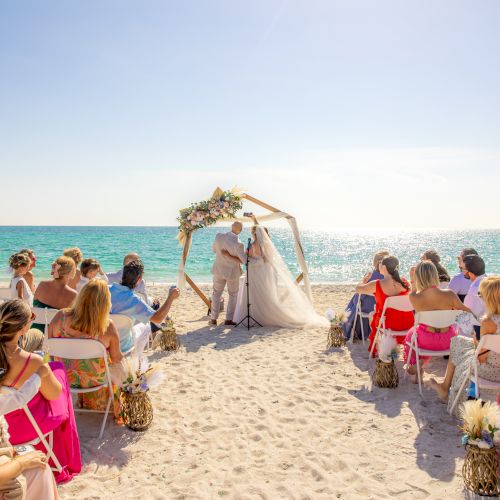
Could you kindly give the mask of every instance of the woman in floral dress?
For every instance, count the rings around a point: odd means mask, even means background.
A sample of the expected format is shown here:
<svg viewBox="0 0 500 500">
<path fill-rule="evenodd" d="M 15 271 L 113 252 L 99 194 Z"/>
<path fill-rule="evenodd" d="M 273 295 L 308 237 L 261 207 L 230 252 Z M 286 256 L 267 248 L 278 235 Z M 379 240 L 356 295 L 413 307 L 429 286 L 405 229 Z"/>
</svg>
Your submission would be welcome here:
<svg viewBox="0 0 500 500">
<path fill-rule="evenodd" d="M 121 362 L 123 356 L 120 350 L 120 341 L 118 331 L 109 317 L 111 306 L 111 298 L 107 283 L 101 280 L 93 280 L 83 287 L 74 304 L 71 308 L 61 310 L 54 318 L 49 326 L 49 338 L 65 338 L 94 339 L 99 341 L 105 346 L 109 356 L 109 361 L 114 364 Z M 103 384 L 105 379 L 105 365 L 102 357 L 93 359 L 71 360 L 61 360 L 66 366 L 70 386 L 76 388 L 88 388 Z M 108 387 L 85 394 L 79 394 L 79 406 L 86 409 L 97 410 L 105 410 L 109 395 Z M 117 392 L 115 389 L 114 408 L 115 417 L 118 417 L 119 406 L 117 399 Z"/>
</svg>

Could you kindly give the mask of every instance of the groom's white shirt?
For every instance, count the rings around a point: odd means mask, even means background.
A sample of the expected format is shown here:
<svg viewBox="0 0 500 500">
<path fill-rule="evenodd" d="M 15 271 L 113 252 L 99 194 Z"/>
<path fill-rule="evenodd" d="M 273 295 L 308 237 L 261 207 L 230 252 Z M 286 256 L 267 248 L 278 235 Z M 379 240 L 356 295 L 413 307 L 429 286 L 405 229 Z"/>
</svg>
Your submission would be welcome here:
<svg viewBox="0 0 500 500">
<path fill-rule="evenodd" d="M 242 272 L 240 264 L 226 256 L 221 251 L 225 250 L 235 257 L 239 257 L 242 262 L 246 260 L 244 246 L 239 240 L 238 236 L 231 231 L 225 233 L 218 233 L 213 244 L 212 248 L 216 256 L 212 271 L 214 276 L 229 280 L 238 279 Z"/>
</svg>

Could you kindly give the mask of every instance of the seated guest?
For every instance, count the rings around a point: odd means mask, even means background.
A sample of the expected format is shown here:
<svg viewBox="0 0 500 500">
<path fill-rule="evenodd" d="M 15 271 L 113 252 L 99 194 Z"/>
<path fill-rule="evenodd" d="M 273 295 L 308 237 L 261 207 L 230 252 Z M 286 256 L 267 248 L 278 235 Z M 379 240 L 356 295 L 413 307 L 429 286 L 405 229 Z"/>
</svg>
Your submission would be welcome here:
<svg viewBox="0 0 500 500">
<path fill-rule="evenodd" d="M 53 432 L 53 450 L 63 469 L 56 477 L 57 482 L 67 481 L 81 471 L 81 463 L 79 441 L 75 423 L 71 396 L 64 367 L 61 363 L 51 363 L 47 376 L 41 380 L 40 391 L 27 405 L 43 433 Z M 29 329 L 32 319 L 32 312 L 28 305 L 19 299 L 4 302 L 0 307 L 0 385 L 18 390 L 43 364 L 42 357 L 29 353 L 19 347 L 19 338 Z M 10 442 L 14 445 L 31 441 L 38 437 L 24 411 L 20 409 L 5 415 L 11 436 Z M 45 446 L 41 443 L 35 446 L 43 451 Z"/>
<path fill-rule="evenodd" d="M 64 250 L 63 255 L 70 258 L 74 261 L 75 265 L 75 274 L 71 281 L 67 284 L 72 288 L 76 290 L 78 283 L 80 282 L 81 274 L 80 270 L 78 269 L 78 265 L 83 261 L 83 255 L 80 249 L 76 247 L 73 248 L 69 248 Z"/>
<path fill-rule="evenodd" d="M 361 338 L 361 329 L 360 318 L 356 319 L 356 309 L 358 300 L 361 300 L 361 312 L 365 313 L 369 313 L 373 311 L 375 306 L 375 300 L 373 296 L 369 295 L 361 295 L 355 294 L 351 299 L 345 310 L 347 321 L 342 324 L 345 338 L 349 339 L 351 335 L 351 331 L 355 320 L 356 322 L 356 331 L 355 333 L 358 338 Z M 363 278 L 362 283 L 365 284 L 371 281 L 383 279 L 383 275 L 379 271 L 380 264 L 383 258 L 389 255 L 389 251 L 378 251 L 373 258 L 373 267 L 371 271 L 367 272 Z M 370 328 L 367 320 L 363 325 L 363 329 L 366 337 L 370 334 Z"/>
<path fill-rule="evenodd" d="M 80 281 L 77 285 L 76 290 L 79 292 L 85 284 L 89 282 L 89 281 L 98 277 L 103 280 L 107 283 L 108 279 L 106 275 L 102 270 L 101 266 L 96 259 L 86 259 L 82 261 L 80 268 L 81 276 Z"/>
<path fill-rule="evenodd" d="M 140 261 L 133 261 L 123 267 L 122 283 L 112 283 L 109 288 L 110 289 L 112 305 L 111 314 L 122 314 L 134 319 L 138 323 L 143 324 L 134 326 L 133 332 L 127 331 L 120 331 L 120 345 L 121 351 L 126 353 L 135 345 L 137 355 L 140 356 L 144 349 L 151 333 L 150 322 L 154 325 L 159 325 L 166 319 L 173 301 L 180 296 L 180 291 L 176 288 L 171 288 L 168 296 L 165 302 L 156 310 L 149 306 L 142 297 L 135 293 L 136 290 L 142 279 L 144 268 L 142 262 Z"/>
<path fill-rule="evenodd" d="M 42 379 L 50 375 L 51 371 L 48 365 L 42 364 L 34 374 L 18 389 L 2 389 L 0 393 L 0 498 L 10 499 L 21 498 L 30 500 L 58 500 L 58 493 L 53 474 L 48 464 L 46 455 L 38 450 L 20 455 L 15 452 L 9 441 L 8 426 L 3 416 L 24 406 L 37 394 L 40 388 Z"/>
<path fill-rule="evenodd" d="M 134 292 L 144 299 L 147 304 L 153 306 L 153 308 L 158 309 L 155 305 L 156 301 L 152 301 L 148 296 L 146 287 L 146 283 L 143 278 L 137 285 L 137 286 L 134 290 Z M 123 268 L 118 271 L 113 273 L 107 273 L 107 277 L 110 284 L 115 283 L 121 283 L 123 274 Z M 134 261 L 141 261 L 142 263 L 140 256 L 136 253 L 129 253 L 124 257 L 123 262 L 124 267 L 130 263 Z"/>
<path fill-rule="evenodd" d="M 465 276 L 465 270 L 463 260 L 464 257 L 468 255 L 478 255 L 477 251 L 472 248 L 464 248 L 457 257 L 458 266 L 461 272 L 457 275 L 453 276 L 448 286 L 448 288 L 456 293 L 462 302 L 463 302 L 472 282 Z"/>
<path fill-rule="evenodd" d="M 439 273 L 433 262 L 424 260 L 416 266 L 412 280 L 412 291 L 409 296 L 415 312 L 446 310 L 461 310 L 469 312 L 468 308 L 464 306 L 455 293 L 450 290 L 443 290 L 439 288 Z M 457 329 L 455 325 L 441 329 L 419 324 L 417 330 L 419 348 L 436 351 L 449 350 L 451 338 L 457 335 Z M 416 327 L 412 327 L 406 336 L 404 347 L 404 362 L 410 375 L 416 375 L 416 356 L 413 350 L 411 359 L 408 359 L 409 347 L 406 342 L 410 342 Z M 424 364 L 429 361 L 429 357 L 421 357 L 422 362 L 420 365 L 421 375 L 423 375 Z M 417 382 L 416 376 L 413 382 Z"/>
<path fill-rule="evenodd" d="M 435 379 L 431 379 L 431 385 L 441 399 L 448 402 L 448 409 L 450 410 L 474 360 L 477 341 L 475 337 L 471 338 L 459 335 L 452 339 L 450 349 L 450 355 L 444 381 L 439 384 Z M 486 314 L 481 323 L 480 336 L 491 334 L 500 334 L 500 276 L 491 276 L 483 279 L 478 287 L 484 301 Z M 500 354 L 486 350 L 479 355 L 478 376 L 492 382 L 500 382 Z M 453 412 L 458 416 L 461 404 L 467 397 L 463 390 Z"/>
<path fill-rule="evenodd" d="M 471 281 L 471 285 L 464 300 L 464 304 L 467 306 L 477 319 L 481 319 L 485 313 L 485 306 L 483 300 L 478 294 L 479 287 L 482 280 L 486 277 L 484 260 L 480 257 L 476 255 L 468 255 L 463 258 L 464 266 L 464 276 Z"/>
<path fill-rule="evenodd" d="M 423 253 L 419 260 L 423 261 L 427 260 L 432 262 L 435 266 L 437 270 L 439 278 L 439 282 L 440 286 L 449 284 L 450 280 L 450 277 L 446 269 L 442 266 L 440 257 L 438 253 L 434 250 L 430 249 Z"/>
<path fill-rule="evenodd" d="M 51 274 L 54 280 L 40 282 L 35 292 L 33 304 L 36 307 L 57 309 L 61 309 L 70 306 L 76 298 L 77 294 L 76 290 L 70 287 L 69 283 L 74 277 L 76 267 L 74 262 L 70 257 L 63 256 L 56 259 L 52 266 Z M 33 324 L 34 328 L 44 331 L 44 324 Z"/>
<path fill-rule="evenodd" d="M 23 249 L 18 252 L 27 254 L 30 259 L 30 265 L 28 271 L 24 277 L 33 293 L 35 290 L 35 284 L 34 275 L 32 271 L 36 266 L 37 260 L 34 250 L 30 249 Z"/>
<path fill-rule="evenodd" d="M 356 288 L 356 292 L 361 294 L 374 295 L 375 299 L 375 312 L 370 326 L 371 330 L 369 338 L 370 341 L 368 349 L 370 352 L 373 344 L 386 299 L 389 297 L 396 296 L 408 295 L 410 290 L 410 285 L 406 279 L 400 277 L 399 272 L 399 260 L 393 256 L 388 256 L 383 258 L 379 270 L 384 278 L 364 284 L 359 284 Z M 412 311 L 403 312 L 388 308 L 386 311 L 385 322 L 386 328 L 396 331 L 408 330 L 414 323 L 414 316 Z M 400 344 L 404 342 L 404 337 L 400 336 L 394 338 Z M 377 355 L 377 346 L 374 347 L 374 355 Z"/>
<path fill-rule="evenodd" d="M 100 341 L 107 349 L 112 364 L 119 363 L 122 359 L 119 334 L 109 315 L 111 308 L 111 297 L 107 283 L 103 280 L 92 280 L 83 287 L 72 307 L 60 310 L 49 325 L 49 338 L 69 338 L 92 339 Z M 84 360 L 61 360 L 66 367 L 70 387 L 83 388 L 93 387 L 104 383 L 106 373 L 103 359 L 88 359 Z M 80 408 L 105 411 L 110 393 L 107 387 L 103 389 L 85 394 L 79 394 L 79 404 Z M 118 417 L 119 407 L 117 399 L 115 397 L 115 417 Z"/>
<path fill-rule="evenodd" d="M 27 272 L 28 272 L 31 261 L 27 254 L 23 253 L 19 253 L 12 255 L 9 259 L 9 264 L 12 269 L 14 274 L 9 286 L 16 294 L 19 299 L 24 300 L 31 308 L 33 305 L 33 293 L 25 278 Z"/>
</svg>

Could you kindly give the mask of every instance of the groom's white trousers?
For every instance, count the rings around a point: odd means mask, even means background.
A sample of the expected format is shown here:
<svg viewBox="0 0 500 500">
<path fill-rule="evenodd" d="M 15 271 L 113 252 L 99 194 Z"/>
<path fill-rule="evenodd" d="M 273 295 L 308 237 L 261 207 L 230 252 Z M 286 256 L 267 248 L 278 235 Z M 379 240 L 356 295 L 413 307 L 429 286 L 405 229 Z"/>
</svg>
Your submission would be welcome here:
<svg viewBox="0 0 500 500">
<path fill-rule="evenodd" d="M 226 313 L 226 320 L 232 321 L 234 314 L 237 301 L 240 277 L 228 280 L 214 276 L 213 279 L 213 289 L 211 313 L 211 320 L 217 320 L 220 312 L 220 300 L 225 287 L 227 287 L 229 298 Z"/>
</svg>

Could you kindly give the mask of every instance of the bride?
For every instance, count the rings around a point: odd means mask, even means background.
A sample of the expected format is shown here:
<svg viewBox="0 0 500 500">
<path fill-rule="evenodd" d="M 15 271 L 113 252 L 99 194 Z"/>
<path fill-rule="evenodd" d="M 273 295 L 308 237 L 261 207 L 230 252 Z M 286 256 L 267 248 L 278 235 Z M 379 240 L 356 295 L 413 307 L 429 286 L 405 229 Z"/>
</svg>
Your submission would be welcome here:
<svg viewBox="0 0 500 500">
<path fill-rule="evenodd" d="M 251 307 L 250 312 L 251 316 L 263 326 L 275 326 L 293 328 L 329 326 L 328 320 L 315 312 L 313 306 L 306 295 L 295 282 L 286 264 L 269 237 L 267 229 L 260 226 L 254 216 L 255 225 L 252 229 L 253 240 L 250 245 L 248 252 L 249 260 L 249 290 Z M 247 288 L 243 277 L 240 286 L 234 320 L 237 324 L 247 315 Z"/>
</svg>

